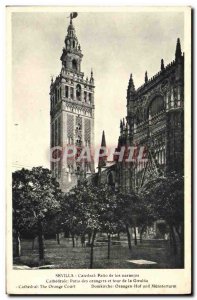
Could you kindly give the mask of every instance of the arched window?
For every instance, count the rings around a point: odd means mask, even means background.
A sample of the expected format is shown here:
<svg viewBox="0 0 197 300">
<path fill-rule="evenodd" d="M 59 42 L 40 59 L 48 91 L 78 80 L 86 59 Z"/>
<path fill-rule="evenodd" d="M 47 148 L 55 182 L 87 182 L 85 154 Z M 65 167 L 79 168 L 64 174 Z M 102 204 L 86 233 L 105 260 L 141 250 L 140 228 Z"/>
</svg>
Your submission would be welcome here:
<svg viewBox="0 0 197 300">
<path fill-rule="evenodd" d="M 72 69 L 76 71 L 77 71 L 77 62 L 74 58 L 72 61 Z"/>
<path fill-rule="evenodd" d="M 138 124 L 142 122 L 143 122 L 143 111 L 141 108 L 137 110 L 136 117 L 136 124 Z"/>
<path fill-rule="evenodd" d="M 87 93 L 88 92 L 84 91 L 84 100 L 86 103 L 87 99 Z"/>
<path fill-rule="evenodd" d="M 110 172 L 108 175 L 107 179 L 108 183 L 108 185 L 113 186 L 115 185 L 113 177 L 113 174 Z"/>
<path fill-rule="evenodd" d="M 156 96 L 152 101 L 149 107 L 149 118 L 152 117 L 160 112 L 164 110 L 164 101 L 162 96 Z"/>
<path fill-rule="evenodd" d="M 74 90 L 72 86 L 70 89 L 70 98 L 73 99 L 74 97 Z"/>
<path fill-rule="evenodd" d="M 68 39 L 66 42 L 66 49 L 68 50 L 70 47 L 70 41 Z"/>
<path fill-rule="evenodd" d="M 76 96 L 77 100 L 79 100 L 80 102 L 81 98 L 81 86 L 78 84 L 76 87 Z"/>
<path fill-rule="evenodd" d="M 79 135 L 76 140 L 76 144 L 77 146 L 81 146 L 81 142 L 82 144 L 81 139 Z"/>
<path fill-rule="evenodd" d="M 68 98 L 68 86 L 65 86 L 65 97 Z"/>
<path fill-rule="evenodd" d="M 91 93 L 89 93 L 89 94 L 89 102 L 91 105 L 92 97 Z"/>
</svg>

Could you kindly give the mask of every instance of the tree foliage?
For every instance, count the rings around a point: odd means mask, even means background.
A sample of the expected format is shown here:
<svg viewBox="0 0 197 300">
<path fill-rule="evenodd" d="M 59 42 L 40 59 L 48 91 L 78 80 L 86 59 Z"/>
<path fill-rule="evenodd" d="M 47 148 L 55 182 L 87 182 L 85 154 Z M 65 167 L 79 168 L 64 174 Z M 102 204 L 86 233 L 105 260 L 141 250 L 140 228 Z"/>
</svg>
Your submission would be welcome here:
<svg viewBox="0 0 197 300">
<path fill-rule="evenodd" d="M 13 210 L 13 228 L 18 234 L 23 234 L 23 232 L 27 232 L 31 233 L 32 231 L 36 234 L 39 234 L 44 222 L 51 220 L 60 210 L 60 205 L 61 191 L 59 190 L 59 186 L 55 179 L 52 177 L 51 173 L 48 169 L 40 167 L 35 167 L 31 170 L 23 169 L 19 171 L 14 172 L 12 176 Z"/>
<path fill-rule="evenodd" d="M 151 180 L 145 185 L 141 192 L 142 199 L 147 212 L 152 218 L 165 220 L 169 224 L 178 226 L 183 224 L 184 214 L 184 181 L 183 177 L 177 174 L 173 173 L 165 177 L 158 177 L 157 179 Z"/>
</svg>

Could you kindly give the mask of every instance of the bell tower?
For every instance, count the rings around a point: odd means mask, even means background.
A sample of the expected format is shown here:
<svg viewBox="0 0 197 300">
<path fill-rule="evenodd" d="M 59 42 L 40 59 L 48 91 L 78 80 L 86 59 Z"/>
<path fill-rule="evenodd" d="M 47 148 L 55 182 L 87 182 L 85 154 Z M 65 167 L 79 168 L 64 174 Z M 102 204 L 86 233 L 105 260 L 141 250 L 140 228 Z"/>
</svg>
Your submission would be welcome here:
<svg viewBox="0 0 197 300">
<path fill-rule="evenodd" d="M 70 23 L 68 27 L 64 45 L 61 57 L 62 67 L 60 73 L 55 79 L 51 81 L 50 92 L 51 110 L 50 108 L 51 121 L 50 125 L 51 131 L 51 148 L 56 147 L 60 147 L 66 151 L 68 146 L 73 146 L 73 148 L 77 149 L 77 153 L 74 158 L 66 159 L 62 155 L 58 162 L 51 162 L 51 170 L 54 176 L 58 181 L 63 192 L 67 191 L 77 184 L 81 178 L 87 177 L 94 172 L 94 161 L 85 161 L 78 162 L 77 157 L 79 157 L 82 150 L 85 147 L 93 148 L 94 144 L 94 82 L 93 71 L 91 70 L 89 79 L 84 77 L 84 74 L 81 70 L 81 64 L 83 56 L 80 45 L 78 41 L 73 23 L 73 18 L 77 17 L 77 13 L 70 13 Z"/>
<path fill-rule="evenodd" d="M 72 18 L 70 18 L 70 23 L 67 30 L 67 35 L 65 39 L 65 47 L 63 48 L 63 52 L 61 57 L 62 65 L 64 68 L 68 69 L 73 72 L 78 73 L 82 72 L 81 71 L 81 64 L 82 58 L 83 56 L 81 52 L 81 48 L 75 33 L 75 29 L 73 25 Z"/>
</svg>

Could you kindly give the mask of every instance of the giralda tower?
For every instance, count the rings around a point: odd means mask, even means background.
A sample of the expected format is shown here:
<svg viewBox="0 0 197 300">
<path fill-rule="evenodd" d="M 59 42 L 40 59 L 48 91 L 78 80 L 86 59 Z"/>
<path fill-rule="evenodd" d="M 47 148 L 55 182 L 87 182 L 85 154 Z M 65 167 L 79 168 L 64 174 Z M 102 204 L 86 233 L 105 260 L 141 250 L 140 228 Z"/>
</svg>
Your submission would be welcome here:
<svg viewBox="0 0 197 300">
<path fill-rule="evenodd" d="M 50 110 L 51 148 L 59 146 L 63 149 L 69 145 L 74 145 L 77 149 L 79 155 L 81 150 L 85 147 L 93 147 L 94 143 L 94 81 L 92 69 L 91 71 L 90 78 L 84 76 L 84 74 L 81 70 L 81 64 L 83 56 L 80 45 L 77 38 L 73 24 L 73 20 L 77 15 L 77 13 L 70 13 L 70 23 L 68 27 L 62 54 L 60 59 L 62 63 L 62 67 L 60 73 L 54 80 L 52 78 L 50 89 L 50 96 L 51 108 Z M 76 159 L 61 159 L 56 162 L 51 162 L 51 168 L 53 175 L 58 181 L 63 192 L 65 192 L 74 186 L 81 177 L 85 177 L 94 172 L 94 163 L 85 161 L 77 162 Z"/>
</svg>

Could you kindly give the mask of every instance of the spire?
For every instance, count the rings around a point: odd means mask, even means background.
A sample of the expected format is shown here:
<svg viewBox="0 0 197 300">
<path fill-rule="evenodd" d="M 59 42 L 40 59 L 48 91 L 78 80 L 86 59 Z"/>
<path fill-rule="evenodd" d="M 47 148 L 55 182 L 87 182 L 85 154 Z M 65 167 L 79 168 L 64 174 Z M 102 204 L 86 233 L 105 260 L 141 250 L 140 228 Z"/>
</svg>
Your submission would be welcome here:
<svg viewBox="0 0 197 300">
<path fill-rule="evenodd" d="M 72 12 L 70 15 L 70 23 L 68 26 L 67 30 L 67 34 L 65 38 L 65 45 L 63 49 L 63 52 L 61 56 L 62 66 L 63 64 L 64 68 L 69 69 L 75 72 L 80 72 L 81 68 L 81 62 L 83 55 L 81 51 L 81 47 L 80 46 L 76 35 L 75 30 L 72 19 L 77 17 L 77 13 Z"/>
<path fill-rule="evenodd" d="M 127 136 L 128 133 L 128 123 L 126 123 L 125 132 Z"/>
<path fill-rule="evenodd" d="M 72 19 L 70 19 L 70 23 L 67 30 L 67 38 L 72 38 L 76 36 L 75 33 L 75 29 L 72 22 Z"/>
<path fill-rule="evenodd" d="M 122 135 L 123 129 L 123 124 L 121 119 L 120 121 L 120 135 Z"/>
<path fill-rule="evenodd" d="M 165 68 L 164 65 L 164 61 L 165 60 L 161 59 L 161 70 L 162 72 Z"/>
<path fill-rule="evenodd" d="M 91 70 L 90 83 L 94 83 L 93 72 L 92 68 Z"/>
<path fill-rule="evenodd" d="M 101 146 L 106 147 L 105 133 L 103 130 L 102 137 Z"/>
<path fill-rule="evenodd" d="M 145 83 L 149 82 L 148 81 L 148 75 L 146 70 L 145 75 Z"/>
<path fill-rule="evenodd" d="M 133 79 L 132 74 L 130 74 L 130 77 L 127 90 L 127 104 L 132 100 L 134 100 L 136 91 L 135 92 L 135 87 Z"/>
<path fill-rule="evenodd" d="M 133 80 L 132 74 L 131 72 L 128 86 L 128 88 L 131 92 L 135 92 L 135 88 Z"/>
<path fill-rule="evenodd" d="M 178 38 L 177 41 L 176 48 L 175 57 L 176 61 L 179 57 L 181 57 L 182 54 L 181 49 L 180 38 Z"/>
<path fill-rule="evenodd" d="M 103 156 L 99 156 L 98 168 L 102 168 L 102 167 L 106 166 L 107 156 L 107 155 Z M 101 147 L 107 148 L 106 147 L 106 145 L 105 134 L 103 130 L 102 136 Z M 106 152 L 103 151 L 105 151 L 104 149 L 100 149 L 99 155 L 100 153 L 100 155 Z"/>
<path fill-rule="evenodd" d="M 67 36 L 73 37 L 74 35 L 75 37 L 75 29 L 72 22 L 72 19 L 77 17 L 78 13 L 76 12 L 72 12 L 74 13 L 70 13 L 70 25 L 69 25 L 67 30 L 68 34 Z"/>
</svg>

